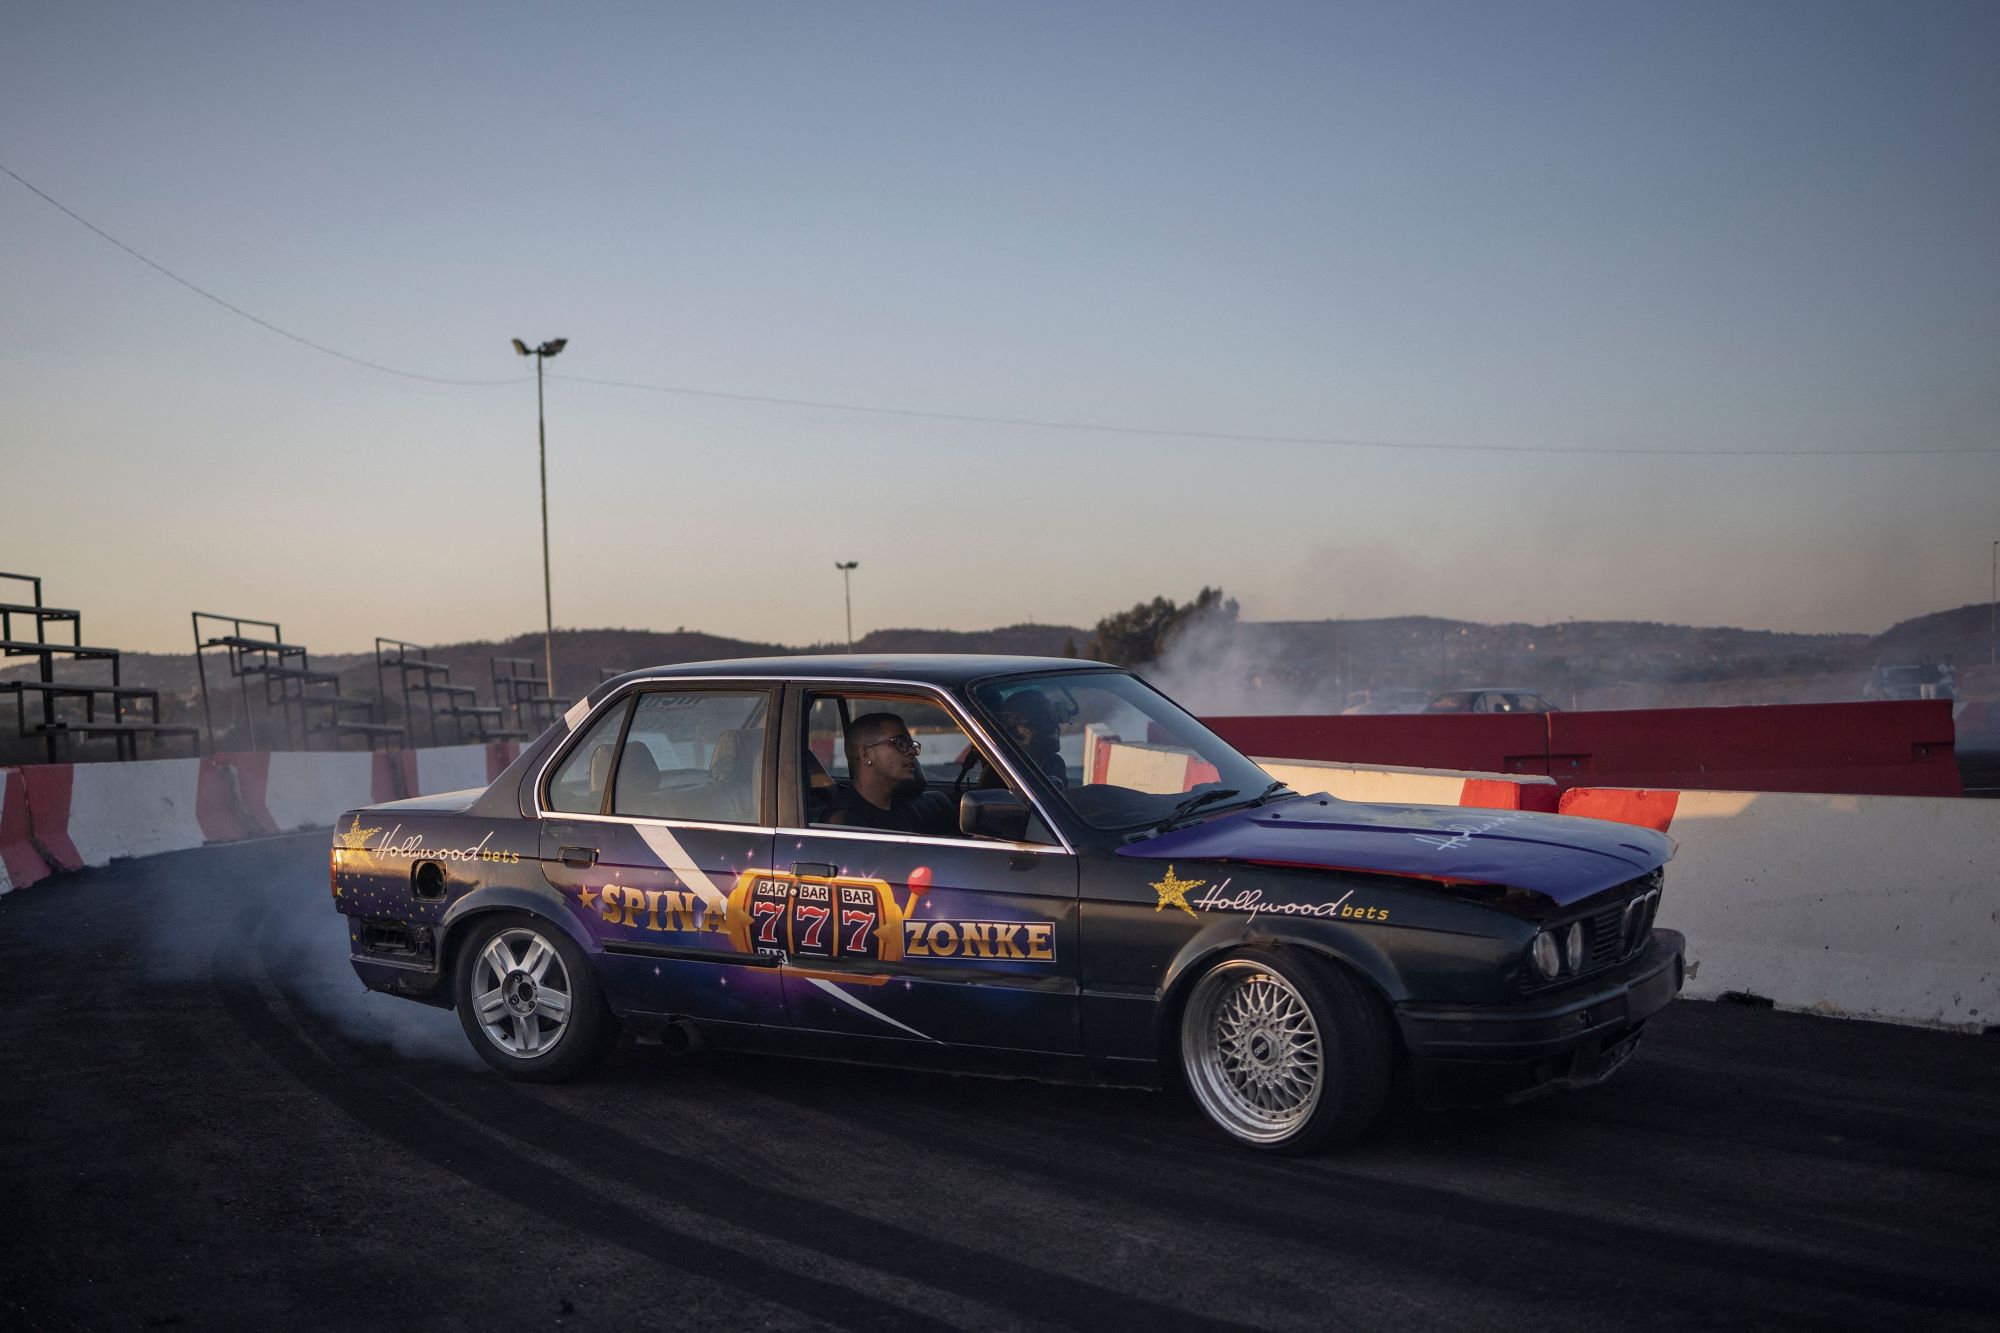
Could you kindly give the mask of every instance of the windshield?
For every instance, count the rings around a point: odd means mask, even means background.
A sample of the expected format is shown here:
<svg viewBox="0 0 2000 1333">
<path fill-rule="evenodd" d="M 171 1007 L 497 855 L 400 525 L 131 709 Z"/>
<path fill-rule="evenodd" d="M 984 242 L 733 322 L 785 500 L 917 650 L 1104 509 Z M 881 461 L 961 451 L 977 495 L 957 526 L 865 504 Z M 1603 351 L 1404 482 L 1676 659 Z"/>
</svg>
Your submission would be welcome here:
<svg viewBox="0 0 2000 1333">
<path fill-rule="evenodd" d="M 1079 818 L 1098 829 L 1115 830 L 1152 826 L 1184 814 L 1250 803 L 1266 795 L 1273 784 L 1270 776 L 1169 700 L 1130 674 L 1116 671 L 1091 671 L 1008 678 L 981 684 L 971 693 L 997 733 L 1030 768 L 1043 775 Z"/>
</svg>

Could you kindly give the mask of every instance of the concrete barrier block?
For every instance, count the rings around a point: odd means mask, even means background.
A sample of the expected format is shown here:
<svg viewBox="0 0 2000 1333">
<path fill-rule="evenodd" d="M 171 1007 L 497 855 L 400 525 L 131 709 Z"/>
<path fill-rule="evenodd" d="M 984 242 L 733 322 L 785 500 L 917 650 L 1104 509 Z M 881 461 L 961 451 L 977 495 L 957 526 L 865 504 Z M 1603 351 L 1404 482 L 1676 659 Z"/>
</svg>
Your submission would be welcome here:
<svg viewBox="0 0 2000 1333">
<path fill-rule="evenodd" d="M 1659 922 L 1687 933 L 1691 972 L 1686 993 L 1697 998 L 1746 991 L 1792 1009 L 1976 1030 L 2000 1022 L 2000 893 L 1996 893 L 1996 851 L 2000 851 L 2000 803 L 1959 799 L 1688 791 L 1680 793 L 1670 829 L 1681 849 L 1670 868 Z"/>
<path fill-rule="evenodd" d="M 26 780 L 17 769 L 0 769 L 0 894 L 36 883 L 51 873 L 50 867 L 31 839 Z"/>
<path fill-rule="evenodd" d="M 415 751 L 416 765 L 414 795 L 426 795 L 472 788 L 485 788 L 489 783 L 487 749 L 485 744 L 425 748 Z"/>
<path fill-rule="evenodd" d="M 119 858 L 149 855 L 201 846 L 204 840 L 198 812 L 202 760 L 191 758 L 73 765 L 66 834 L 84 865 L 100 866 Z"/>
<path fill-rule="evenodd" d="M 269 752 L 219 752 L 202 757 L 196 815 L 205 842 L 216 843 L 269 835 L 277 831 L 266 806 L 266 791 L 272 756 Z"/>
<path fill-rule="evenodd" d="M 1445 771 L 1261 758 L 1255 761 L 1274 778 L 1302 793 L 1324 791 L 1341 799 L 1371 803 L 1554 811 L 1560 790 L 1550 778 L 1536 775 L 1473 774 Z"/>
<path fill-rule="evenodd" d="M 266 801 L 272 822 L 279 832 L 331 826 L 343 811 L 375 801 L 376 753 L 358 752 L 281 752 L 271 755 Z"/>
</svg>

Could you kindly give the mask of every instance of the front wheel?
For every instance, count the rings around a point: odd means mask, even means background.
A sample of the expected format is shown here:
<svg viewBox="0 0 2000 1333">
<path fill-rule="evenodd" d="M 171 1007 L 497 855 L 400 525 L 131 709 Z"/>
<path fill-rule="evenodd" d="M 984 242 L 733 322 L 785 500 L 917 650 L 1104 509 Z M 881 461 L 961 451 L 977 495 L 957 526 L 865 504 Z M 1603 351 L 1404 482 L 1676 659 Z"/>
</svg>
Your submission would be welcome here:
<svg viewBox="0 0 2000 1333">
<path fill-rule="evenodd" d="M 1197 980 L 1181 1013 L 1181 1050 L 1184 1073 L 1196 1101 L 1215 1124 L 1242 1145 L 1262 1150 L 1296 1155 L 1364 1132 L 1380 1112 L 1389 1086 L 1392 1058 L 1387 1016 L 1379 1000 L 1347 970 L 1299 950 L 1257 948 L 1230 953 Z"/>
<path fill-rule="evenodd" d="M 618 1025 L 581 950 L 561 931 L 541 919 L 522 914 L 503 914 L 475 927 L 461 950 L 454 977 L 455 1007 L 468 1038 L 485 1061 L 510 1079 L 555 1083 L 575 1076 L 598 1062 L 616 1041 Z"/>
</svg>

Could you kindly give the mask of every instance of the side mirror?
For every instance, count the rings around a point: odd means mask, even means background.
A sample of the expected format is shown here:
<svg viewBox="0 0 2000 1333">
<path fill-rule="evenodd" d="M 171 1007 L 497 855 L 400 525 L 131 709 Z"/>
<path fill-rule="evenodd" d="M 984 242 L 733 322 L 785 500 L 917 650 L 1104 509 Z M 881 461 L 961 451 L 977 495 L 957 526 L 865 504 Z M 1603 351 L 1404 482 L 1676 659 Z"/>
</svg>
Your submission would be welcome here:
<svg viewBox="0 0 2000 1333">
<path fill-rule="evenodd" d="M 1005 789 L 968 790 L 961 795 L 959 821 L 961 831 L 969 836 L 996 838 L 1011 841 L 1025 841 L 1029 815 L 1028 807 L 1018 795 Z"/>
</svg>

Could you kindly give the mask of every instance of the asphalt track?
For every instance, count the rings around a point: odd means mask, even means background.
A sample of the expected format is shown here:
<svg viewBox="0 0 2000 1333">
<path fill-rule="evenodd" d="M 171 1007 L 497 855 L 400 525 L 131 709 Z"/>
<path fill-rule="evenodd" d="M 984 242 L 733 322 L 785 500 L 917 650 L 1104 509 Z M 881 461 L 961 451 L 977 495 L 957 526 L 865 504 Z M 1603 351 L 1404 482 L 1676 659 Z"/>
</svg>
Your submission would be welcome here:
<svg viewBox="0 0 2000 1333">
<path fill-rule="evenodd" d="M 1620 1078 L 1604 1088 L 1505 1112 L 1399 1112 L 1363 1144 L 1304 1161 L 1263 1159 L 1217 1141 L 1181 1095 L 1075 1089 L 714 1055 L 672 1061 L 628 1045 L 594 1078 L 556 1088 L 507 1085 L 475 1062 L 450 1014 L 362 993 L 346 968 L 321 835 L 168 855 L 56 880 L 0 899 L 6 1078 L 0 1081 L 0 1327 L 47 1328 L 1056 1327 L 1577 1328 L 2000 1327 L 2000 1078 L 1993 1040 L 1683 1001 L 1667 1010 Z"/>
</svg>

